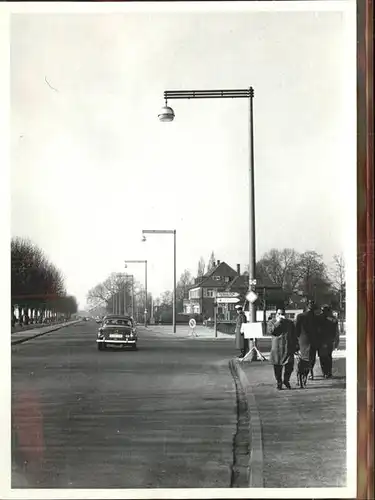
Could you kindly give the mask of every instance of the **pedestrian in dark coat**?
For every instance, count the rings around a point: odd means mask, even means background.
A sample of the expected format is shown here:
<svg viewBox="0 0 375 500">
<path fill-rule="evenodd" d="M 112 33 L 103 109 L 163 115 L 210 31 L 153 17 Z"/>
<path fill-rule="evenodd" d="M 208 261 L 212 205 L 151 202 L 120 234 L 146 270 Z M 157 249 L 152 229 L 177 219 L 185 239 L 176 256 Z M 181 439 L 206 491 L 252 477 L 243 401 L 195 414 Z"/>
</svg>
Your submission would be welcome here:
<svg viewBox="0 0 375 500">
<path fill-rule="evenodd" d="M 237 312 L 236 324 L 235 328 L 235 332 L 236 348 L 240 350 L 241 352 L 240 358 L 243 358 L 246 354 L 248 350 L 248 339 L 245 339 L 243 333 L 241 333 L 241 327 L 243 323 L 247 323 L 247 319 L 242 307 L 240 306 L 236 306 Z"/>
<path fill-rule="evenodd" d="M 296 335 L 298 340 L 301 359 L 309 364 L 309 368 L 311 373 L 310 379 L 313 379 L 313 370 L 319 345 L 320 324 L 318 316 L 320 312 L 317 306 L 314 302 L 310 301 L 307 306 L 306 311 L 298 315 L 296 321 Z"/>
<path fill-rule="evenodd" d="M 339 335 L 338 322 L 334 317 L 331 308 L 327 305 L 322 306 L 322 314 L 320 318 L 320 343 L 318 353 L 323 376 L 325 378 L 332 378 L 332 353 L 334 348 L 337 343 Z"/>
<path fill-rule="evenodd" d="M 277 389 L 281 390 L 283 384 L 289 389 L 291 389 L 290 383 L 290 379 L 294 366 L 294 355 L 298 349 L 298 346 L 294 323 L 285 317 L 285 308 L 278 308 L 275 319 L 271 319 L 267 324 L 267 333 L 272 336 L 272 343 L 270 355 L 270 361 L 273 365 L 275 378 L 277 382 Z"/>
</svg>

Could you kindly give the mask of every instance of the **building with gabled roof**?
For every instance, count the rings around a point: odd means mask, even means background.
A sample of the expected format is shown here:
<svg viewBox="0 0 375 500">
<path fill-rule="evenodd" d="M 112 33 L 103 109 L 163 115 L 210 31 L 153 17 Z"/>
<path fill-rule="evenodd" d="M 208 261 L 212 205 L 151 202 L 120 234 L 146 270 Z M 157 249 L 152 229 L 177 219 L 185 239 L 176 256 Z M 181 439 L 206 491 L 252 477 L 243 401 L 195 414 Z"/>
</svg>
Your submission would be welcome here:
<svg viewBox="0 0 375 500">
<path fill-rule="evenodd" d="M 216 301 L 218 292 L 234 292 L 238 293 L 238 303 L 224 303 L 218 304 L 217 311 L 217 317 L 218 321 L 233 321 L 237 316 L 235 305 L 245 305 L 245 310 L 248 310 L 248 303 L 245 298 L 249 288 L 248 283 L 248 273 L 241 274 L 240 264 L 237 264 L 237 270 L 235 270 L 225 262 L 217 261 L 212 269 L 201 277 L 195 278 L 195 283 L 188 288 L 188 297 L 183 300 L 183 312 L 186 314 L 198 314 L 202 315 L 204 319 L 213 319 L 214 315 L 214 305 Z M 265 314 L 275 309 L 277 304 L 281 302 L 277 295 L 269 293 L 272 289 L 276 292 L 281 289 L 273 283 L 270 279 L 265 278 L 256 284 L 255 290 L 261 300 L 256 304 L 257 310 L 257 321 L 262 321 Z M 293 295 L 293 299 L 289 303 L 289 308 L 295 310 L 301 311 L 303 308 L 300 300 L 298 300 L 297 296 Z M 266 290 L 266 312 L 264 309 L 264 290 Z"/>
<path fill-rule="evenodd" d="M 226 263 L 218 260 L 213 268 L 201 277 L 195 278 L 195 283 L 188 288 L 188 297 L 183 301 L 184 314 L 200 314 L 206 319 L 213 318 L 214 312 L 214 304 L 216 300 L 217 292 L 225 291 L 228 286 L 238 275 L 239 269 L 239 264 L 237 267 L 237 272 Z"/>
</svg>

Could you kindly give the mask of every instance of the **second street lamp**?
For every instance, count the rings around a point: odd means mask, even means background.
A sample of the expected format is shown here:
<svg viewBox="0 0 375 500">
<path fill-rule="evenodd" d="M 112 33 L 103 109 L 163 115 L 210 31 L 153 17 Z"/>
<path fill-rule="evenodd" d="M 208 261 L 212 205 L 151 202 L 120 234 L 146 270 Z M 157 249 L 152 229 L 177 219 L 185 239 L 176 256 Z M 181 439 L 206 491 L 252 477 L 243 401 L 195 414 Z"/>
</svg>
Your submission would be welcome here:
<svg viewBox="0 0 375 500">
<path fill-rule="evenodd" d="M 173 234 L 174 236 L 174 268 L 173 277 L 174 275 L 173 282 L 173 305 L 172 303 L 173 311 L 173 333 L 176 333 L 176 230 L 143 230 L 142 232 L 143 238 L 142 236 L 142 241 L 146 241 L 146 240 L 145 234 Z"/>
<path fill-rule="evenodd" d="M 145 266 L 145 301 L 144 320 L 144 325 L 147 329 L 147 260 L 125 260 L 125 267 L 127 267 L 127 264 L 132 263 L 143 263 Z"/>
</svg>

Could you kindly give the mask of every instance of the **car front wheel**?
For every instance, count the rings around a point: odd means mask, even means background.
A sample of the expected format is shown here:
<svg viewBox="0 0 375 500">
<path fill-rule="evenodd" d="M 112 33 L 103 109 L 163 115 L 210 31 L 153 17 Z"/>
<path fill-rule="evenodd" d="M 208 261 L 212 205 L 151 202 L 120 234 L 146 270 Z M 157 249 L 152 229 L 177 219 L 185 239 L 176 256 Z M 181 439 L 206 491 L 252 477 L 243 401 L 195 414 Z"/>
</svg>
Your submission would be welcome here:
<svg viewBox="0 0 375 500">
<path fill-rule="evenodd" d="M 103 343 L 99 343 L 97 344 L 98 346 L 98 350 L 99 350 L 101 351 L 105 349 L 105 345 Z"/>
</svg>

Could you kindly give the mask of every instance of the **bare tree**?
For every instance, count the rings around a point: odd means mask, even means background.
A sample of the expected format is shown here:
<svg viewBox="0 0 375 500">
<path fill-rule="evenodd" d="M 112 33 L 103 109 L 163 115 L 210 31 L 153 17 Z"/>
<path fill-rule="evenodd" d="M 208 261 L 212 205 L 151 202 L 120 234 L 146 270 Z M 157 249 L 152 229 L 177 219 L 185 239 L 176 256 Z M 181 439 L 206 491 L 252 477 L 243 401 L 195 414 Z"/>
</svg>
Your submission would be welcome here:
<svg viewBox="0 0 375 500">
<path fill-rule="evenodd" d="M 117 273 L 113 272 L 102 282 L 96 285 L 87 292 L 87 301 L 90 306 L 93 307 L 104 304 L 108 312 L 113 312 L 115 308 L 115 302 L 116 304 L 116 309 L 123 313 L 125 312 L 125 304 L 126 306 L 127 310 L 131 303 L 132 291 L 132 282 L 122 273 Z"/>
<path fill-rule="evenodd" d="M 338 297 L 339 309 L 340 315 L 341 331 L 343 328 L 342 322 L 345 315 L 346 295 L 346 271 L 345 260 L 342 254 L 335 254 L 333 257 L 333 266 L 330 271 L 330 277 L 332 284 L 333 290 L 337 293 Z"/>
<path fill-rule="evenodd" d="M 183 301 L 187 293 L 187 291 L 190 285 L 193 284 L 194 280 L 192 276 L 190 271 L 186 268 L 183 273 L 181 275 L 177 284 L 176 289 L 176 306 L 177 310 L 182 311 L 183 309 Z"/>
<path fill-rule="evenodd" d="M 286 290 L 291 291 L 294 289 L 300 278 L 300 255 L 293 249 L 286 248 L 282 250 L 273 249 L 268 252 L 266 252 L 257 264 L 257 276 L 260 280 L 265 279 L 281 287 Z"/>
<path fill-rule="evenodd" d="M 88 291 L 86 300 L 91 307 L 95 307 L 100 305 L 104 303 L 104 304 L 108 305 L 110 298 L 112 294 L 111 293 L 103 284 L 104 283 L 99 283 Z"/>
<path fill-rule="evenodd" d="M 333 299 L 330 278 L 328 274 L 327 267 L 323 261 L 321 255 L 314 251 L 306 251 L 301 254 L 295 250 L 290 248 L 286 248 L 281 250 L 274 248 L 263 255 L 261 259 L 257 262 L 256 271 L 256 276 L 259 282 L 269 283 L 273 285 L 279 286 L 282 292 L 268 292 L 273 296 L 284 296 L 286 301 L 293 302 L 296 293 L 310 299 L 313 299 L 320 303 L 327 302 L 332 302 Z"/>
<path fill-rule="evenodd" d="M 14 316 L 15 308 L 18 307 L 19 317 L 25 316 L 26 323 L 29 319 L 28 312 L 31 311 L 31 318 L 34 319 L 38 316 L 44 315 L 46 311 L 56 314 L 56 301 L 66 296 L 65 282 L 64 277 L 60 270 L 48 260 L 43 251 L 29 239 L 21 238 L 13 238 L 11 241 L 11 295 L 12 313 Z"/>
<path fill-rule="evenodd" d="M 158 299 L 158 317 L 164 322 L 171 322 L 172 320 L 173 295 L 173 292 L 168 290 L 168 291 L 163 292 Z"/>
<path fill-rule="evenodd" d="M 207 268 L 207 272 L 211 271 L 215 266 L 216 263 L 214 251 L 212 251 L 208 262 Z"/>
<path fill-rule="evenodd" d="M 346 271 L 345 262 L 344 258 L 342 254 L 335 254 L 333 257 L 333 269 L 330 270 L 330 277 L 332 281 L 332 285 L 334 289 L 338 291 L 342 290 L 345 285 L 346 279 Z"/>
<path fill-rule="evenodd" d="M 56 306 L 57 312 L 62 313 L 66 318 L 70 318 L 72 314 L 73 314 L 77 313 L 78 307 L 75 297 L 71 296 L 64 296 L 66 297 L 62 297 L 57 301 Z"/>
<path fill-rule="evenodd" d="M 298 283 L 298 287 L 305 295 L 305 296 L 318 302 L 326 301 L 331 296 L 331 284 L 328 275 L 327 267 L 323 261 L 322 257 L 323 256 L 314 251 L 306 251 L 301 254 L 299 264 L 300 270 Z"/>
<path fill-rule="evenodd" d="M 205 273 L 205 262 L 203 258 L 204 257 L 200 257 L 200 259 L 198 263 L 197 276 L 199 278 L 203 277 Z"/>
</svg>

